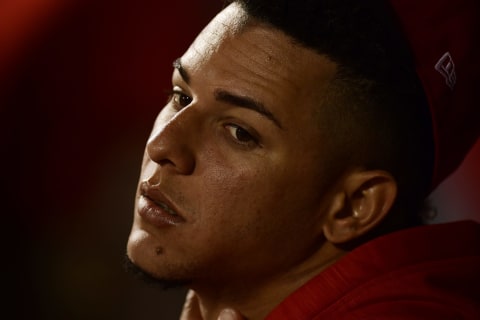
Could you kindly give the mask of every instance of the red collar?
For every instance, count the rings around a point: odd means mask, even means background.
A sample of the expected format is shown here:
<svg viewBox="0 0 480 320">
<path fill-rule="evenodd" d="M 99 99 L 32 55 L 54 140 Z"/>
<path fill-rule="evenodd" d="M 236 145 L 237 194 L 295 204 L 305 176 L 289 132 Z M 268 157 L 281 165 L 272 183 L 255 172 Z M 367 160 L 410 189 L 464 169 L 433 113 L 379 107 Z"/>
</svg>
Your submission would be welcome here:
<svg viewBox="0 0 480 320">
<path fill-rule="evenodd" d="M 412 267 L 426 262 L 439 261 L 460 257 L 468 257 L 475 256 L 477 262 L 480 257 L 480 224 L 473 221 L 462 221 L 449 223 L 424 226 L 399 231 L 375 239 L 357 248 L 343 257 L 331 266 L 294 292 L 267 316 L 266 320 L 291 320 L 312 319 L 330 308 L 345 308 L 341 304 L 347 294 L 362 285 L 374 280 L 378 282 L 383 276 L 390 276 L 397 271 L 407 270 Z M 382 282 L 384 287 L 388 285 L 388 281 Z M 389 289 L 383 287 L 384 291 Z"/>
</svg>

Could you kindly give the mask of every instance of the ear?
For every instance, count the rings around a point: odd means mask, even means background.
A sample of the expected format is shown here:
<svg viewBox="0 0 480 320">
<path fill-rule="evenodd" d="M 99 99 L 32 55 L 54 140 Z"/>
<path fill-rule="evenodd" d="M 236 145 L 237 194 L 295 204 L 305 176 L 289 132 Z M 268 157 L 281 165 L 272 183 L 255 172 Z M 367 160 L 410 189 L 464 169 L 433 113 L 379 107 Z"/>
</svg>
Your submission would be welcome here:
<svg viewBox="0 0 480 320">
<path fill-rule="evenodd" d="M 360 171 L 358 170 L 350 173 L 343 178 L 333 196 L 331 204 L 327 213 L 326 220 L 323 225 L 323 232 L 327 240 L 335 244 L 341 244 L 355 239 L 371 230 L 382 221 L 391 208 L 395 200 L 397 193 L 397 185 L 395 180 L 391 174 L 385 171 L 379 170 Z"/>
</svg>

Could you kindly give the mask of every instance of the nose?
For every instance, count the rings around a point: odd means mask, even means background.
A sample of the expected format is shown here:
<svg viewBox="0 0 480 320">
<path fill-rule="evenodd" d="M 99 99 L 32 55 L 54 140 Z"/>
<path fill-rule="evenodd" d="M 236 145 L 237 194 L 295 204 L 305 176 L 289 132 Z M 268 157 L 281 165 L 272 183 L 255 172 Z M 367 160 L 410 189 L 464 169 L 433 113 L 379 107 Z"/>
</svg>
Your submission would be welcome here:
<svg viewBox="0 0 480 320">
<path fill-rule="evenodd" d="M 194 149 L 196 133 L 196 129 L 199 127 L 193 111 L 189 108 L 185 108 L 169 119 L 165 119 L 163 110 L 156 121 L 150 137 L 147 143 L 146 152 L 150 159 L 161 166 L 164 169 L 172 170 L 178 174 L 189 175 L 195 170 L 195 154 Z"/>
</svg>

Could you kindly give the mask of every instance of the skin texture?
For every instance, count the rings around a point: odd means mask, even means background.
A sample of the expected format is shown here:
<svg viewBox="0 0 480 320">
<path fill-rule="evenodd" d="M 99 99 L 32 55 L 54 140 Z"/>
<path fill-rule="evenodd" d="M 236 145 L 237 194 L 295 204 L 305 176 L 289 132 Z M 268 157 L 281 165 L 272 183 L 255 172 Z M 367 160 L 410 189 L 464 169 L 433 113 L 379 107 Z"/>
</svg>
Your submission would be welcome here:
<svg viewBox="0 0 480 320">
<path fill-rule="evenodd" d="M 356 237 L 378 223 L 395 197 L 395 189 L 389 174 L 380 171 L 364 172 L 357 168 L 348 168 L 342 176 L 334 181 L 327 180 L 328 155 L 322 147 L 322 134 L 316 122 L 317 110 L 330 80 L 335 76 L 336 65 L 327 58 L 297 44 L 281 32 L 264 25 L 249 21 L 239 6 L 232 4 L 224 10 L 208 25 L 178 62 L 172 78 L 174 93 L 166 106 L 159 114 L 146 147 L 136 200 L 133 226 L 127 245 L 127 254 L 135 264 L 156 278 L 186 282 L 197 294 L 181 319 L 188 319 L 187 310 L 198 310 L 202 319 L 216 319 L 223 308 L 233 308 L 249 319 L 261 319 L 290 293 L 344 254 L 336 245 Z M 145 186 L 158 197 L 168 200 L 169 204 L 181 217 L 159 226 L 139 214 L 144 202 L 142 195 Z M 262 106 L 263 110 L 254 110 L 252 101 Z"/>
<path fill-rule="evenodd" d="M 187 294 L 185 302 L 179 320 L 202 320 L 203 318 L 200 309 L 198 298 L 194 291 L 190 290 Z M 229 308 L 225 308 L 219 313 L 217 320 L 240 320 L 247 319 L 236 310 Z"/>
</svg>

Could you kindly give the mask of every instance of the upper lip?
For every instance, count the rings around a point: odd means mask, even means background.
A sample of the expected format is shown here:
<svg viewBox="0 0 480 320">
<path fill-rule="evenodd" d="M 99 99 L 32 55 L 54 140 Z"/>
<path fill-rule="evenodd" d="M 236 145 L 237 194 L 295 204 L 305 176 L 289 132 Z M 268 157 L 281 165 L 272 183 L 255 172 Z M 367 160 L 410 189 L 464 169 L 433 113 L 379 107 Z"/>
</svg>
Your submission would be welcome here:
<svg viewBox="0 0 480 320">
<path fill-rule="evenodd" d="M 157 186 L 153 186 L 144 180 L 140 185 L 140 195 L 149 199 L 159 206 L 163 208 L 173 212 L 180 217 L 183 218 L 179 211 L 176 207 L 163 193 Z"/>
</svg>

